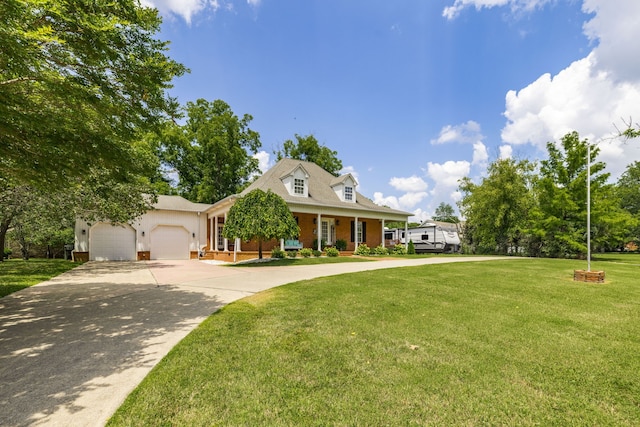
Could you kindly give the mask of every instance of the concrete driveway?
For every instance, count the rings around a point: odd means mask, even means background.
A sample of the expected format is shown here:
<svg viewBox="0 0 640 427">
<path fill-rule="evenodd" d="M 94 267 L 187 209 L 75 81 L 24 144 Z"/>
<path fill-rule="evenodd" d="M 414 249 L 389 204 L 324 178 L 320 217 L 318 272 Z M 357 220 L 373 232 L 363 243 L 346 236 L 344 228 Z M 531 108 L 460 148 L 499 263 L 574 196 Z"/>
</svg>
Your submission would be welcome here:
<svg viewBox="0 0 640 427">
<path fill-rule="evenodd" d="M 443 257 L 412 260 L 387 260 L 365 263 L 347 263 L 297 267 L 238 267 L 232 268 L 195 261 L 168 261 L 101 263 L 87 263 L 51 280 L 0 299 L 0 426 L 40 425 L 63 426 L 102 426 L 128 395 L 171 348 L 206 318 L 225 304 L 275 286 L 309 278 L 377 269 L 435 263 L 477 261 L 496 258 L 453 258 Z"/>
</svg>

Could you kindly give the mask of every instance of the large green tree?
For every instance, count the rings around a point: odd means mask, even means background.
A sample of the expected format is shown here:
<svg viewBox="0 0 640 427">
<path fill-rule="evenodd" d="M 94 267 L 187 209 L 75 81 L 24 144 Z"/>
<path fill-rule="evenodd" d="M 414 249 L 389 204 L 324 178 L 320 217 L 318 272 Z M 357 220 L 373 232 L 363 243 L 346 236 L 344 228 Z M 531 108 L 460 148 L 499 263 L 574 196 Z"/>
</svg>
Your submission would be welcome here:
<svg viewBox="0 0 640 427">
<path fill-rule="evenodd" d="M 321 145 L 313 135 L 302 136 L 295 133 L 295 140 L 286 140 L 283 144 L 282 149 L 274 151 L 277 160 L 284 158 L 288 158 L 313 162 L 335 176 L 338 176 L 343 167 L 341 160 L 337 156 L 337 151 L 334 151 L 323 145 Z"/>
<path fill-rule="evenodd" d="M 577 132 L 571 132 L 564 136 L 558 144 L 551 142 L 547 143 L 548 158 L 541 162 L 540 177 L 536 186 L 537 208 L 533 218 L 531 232 L 540 242 L 540 254 L 553 257 L 576 256 L 584 256 L 587 252 L 587 155 L 589 142 L 585 139 L 581 140 Z M 592 145 L 590 159 L 591 219 L 591 231 L 593 249 L 602 250 L 620 245 L 633 221 L 629 213 L 621 209 L 612 184 L 608 183 L 609 174 L 604 172 L 606 166 L 604 162 L 596 161 L 599 151 L 598 147 Z"/>
<path fill-rule="evenodd" d="M 480 184 L 475 184 L 470 178 L 464 178 L 459 186 L 463 196 L 459 204 L 462 215 L 466 218 L 465 225 L 465 241 L 475 250 L 486 253 L 506 253 L 522 247 L 525 228 L 534 202 L 531 191 L 534 165 L 527 161 L 516 161 L 512 159 L 499 159 L 490 164 L 488 170 L 488 176 L 483 179 Z"/>
<path fill-rule="evenodd" d="M 235 115 L 228 104 L 221 100 L 210 101 L 199 99 L 195 102 L 188 102 L 185 109 L 188 118 L 184 125 L 169 122 L 165 124 L 158 147 L 164 163 L 173 168 L 177 172 L 179 180 L 178 187 L 180 194 L 191 201 L 205 203 L 213 203 L 242 190 L 254 175 L 259 172 L 258 161 L 254 156 L 261 145 L 258 133 L 249 128 L 252 117 L 246 113 L 242 118 Z"/>
<path fill-rule="evenodd" d="M 637 223 L 640 223 L 640 162 L 636 161 L 628 166 L 617 182 L 616 189 L 617 194 L 620 200 L 620 206 L 634 217 Z M 629 230 L 629 238 L 634 240 L 640 243 L 640 227 L 636 225 Z"/>
<path fill-rule="evenodd" d="M 224 238 L 239 238 L 243 240 L 258 240 L 259 248 L 259 258 L 262 259 L 262 242 L 271 240 L 287 238 L 299 235 L 300 230 L 284 199 L 269 190 L 265 192 L 257 188 L 237 200 L 230 210 L 223 231 Z"/>
<path fill-rule="evenodd" d="M 151 129 L 175 110 L 176 103 L 165 94 L 172 79 L 184 73 L 186 69 L 165 55 L 168 43 L 155 38 L 162 22 L 155 9 L 141 7 L 137 0 L 96 1 L 92 0 L 3 0 L 0 4 L 0 130 L 0 175 L 19 179 L 23 183 L 47 188 L 67 186 L 72 178 L 85 176 L 95 167 L 116 177 L 141 170 L 132 142 L 139 138 L 141 130 Z"/>
</svg>

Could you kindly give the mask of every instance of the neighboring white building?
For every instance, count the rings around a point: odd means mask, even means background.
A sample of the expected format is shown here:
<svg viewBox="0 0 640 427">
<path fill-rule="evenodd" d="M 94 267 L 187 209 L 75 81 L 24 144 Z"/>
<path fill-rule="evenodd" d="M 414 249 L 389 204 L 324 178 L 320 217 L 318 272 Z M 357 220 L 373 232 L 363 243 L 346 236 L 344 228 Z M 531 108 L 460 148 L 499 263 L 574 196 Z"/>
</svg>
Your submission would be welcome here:
<svg viewBox="0 0 640 427">
<path fill-rule="evenodd" d="M 82 220 L 75 221 L 75 246 L 74 257 L 78 259 L 102 261 L 111 261 L 161 259 L 184 259 L 197 258 L 199 253 L 207 243 L 207 222 L 205 212 L 212 205 L 193 203 L 179 196 L 160 195 L 152 209 L 131 223 L 118 225 L 105 222 L 89 223 Z"/>
</svg>

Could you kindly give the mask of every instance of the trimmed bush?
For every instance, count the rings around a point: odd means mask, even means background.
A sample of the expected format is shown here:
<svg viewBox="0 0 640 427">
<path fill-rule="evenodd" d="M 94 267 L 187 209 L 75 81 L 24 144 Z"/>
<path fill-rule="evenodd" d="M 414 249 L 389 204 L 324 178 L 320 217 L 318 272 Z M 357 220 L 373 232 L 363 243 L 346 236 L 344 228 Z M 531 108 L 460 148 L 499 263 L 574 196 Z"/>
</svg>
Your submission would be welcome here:
<svg viewBox="0 0 640 427">
<path fill-rule="evenodd" d="M 285 251 L 282 250 L 278 248 L 273 248 L 271 252 L 271 258 L 277 259 L 281 259 L 285 258 L 286 254 Z"/>
<path fill-rule="evenodd" d="M 371 250 L 366 244 L 362 243 L 363 244 L 360 244 L 354 253 L 356 255 L 366 256 L 370 255 L 371 251 Z"/>
<path fill-rule="evenodd" d="M 337 239 L 335 243 L 335 248 L 339 250 L 340 251 L 345 251 L 347 247 L 347 241 L 343 239 Z"/>
<path fill-rule="evenodd" d="M 373 249 L 373 253 L 376 255 L 388 255 L 389 253 L 387 249 L 388 248 L 383 247 L 381 243 L 380 245 Z"/>
<path fill-rule="evenodd" d="M 328 248 L 326 251 L 326 255 L 329 257 L 338 257 L 339 255 L 339 250 L 335 248 Z"/>
<path fill-rule="evenodd" d="M 309 258 L 312 254 L 313 253 L 312 249 L 308 248 L 304 248 L 299 251 L 301 256 L 305 258 Z"/>
<path fill-rule="evenodd" d="M 407 254 L 415 254 L 415 248 L 413 243 L 410 239 L 408 243 Z"/>
<path fill-rule="evenodd" d="M 400 255 L 404 255 L 406 254 L 406 250 L 404 245 L 402 244 L 397 244 L 393 247 L 392 252 L 393 254 Z"/>
<path fill-rule="evenodd" d="M 297 254 L 297 251 L 295 250 L 291 250 L 287 251 L 287 256 L 290 258 L 296 258 Z"/>
<path fill-rule="evenodd" d="M 322 255 L 322 251 L 316 250 L 318 249 L 314 249 L 313 252 L 314 257 L 321 257 Z"/>
</svg>

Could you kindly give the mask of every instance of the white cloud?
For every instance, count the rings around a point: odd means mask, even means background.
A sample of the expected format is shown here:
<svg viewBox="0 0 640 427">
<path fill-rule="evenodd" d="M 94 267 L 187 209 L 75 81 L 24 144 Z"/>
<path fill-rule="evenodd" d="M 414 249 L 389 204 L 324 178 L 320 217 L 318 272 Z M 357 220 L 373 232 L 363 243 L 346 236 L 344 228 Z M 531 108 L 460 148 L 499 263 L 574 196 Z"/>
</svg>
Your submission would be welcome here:
<svg viewBox="0 0 640 427">
<path fill-rule="evenodd" d="M 260 5 L 261 1 L 262 0 L 247 0 L 247 2 L 250 6 L 257 7 Z"/>
<path fill-rule="evenodd" d="M 382 192 L 374 192 L 373 198 L 373 202 L 381 206 L 387 206 L 393 209 L 400 209 L 400 204 L 397 197 L 393 196 L 384 196 Z"/>
<path fill-rule="evenodd" d="M 400 191 L 409 192 L 419 192 L 426 191 L 429 185 L 421 178 L 414 175 L 407 178 L 401 178 L 395 177 L 391 178 L 389 184 L 396 189 Z"/>
<path fill-rule="evenodd" d="M 554 0 L 455 0 L 454 5 L 444 8 L 442 15 L 449 20 L 455 19 L 463 9 L 474 6 L 477 11 L 483 8 L 490 8 L 502 6 L 509 6 L 513 12 L 524 11 L 532 11 Z"/>
<path fill-rule="evenodd" d="M 637 42 L 640 38 L 640 26 L 635 22 L 640 14 L 640 2 L 633 0 L 624 0 L 613 2 L 606 0 L 584 0 L 582 10 L 595 16 L 583 25 L 584 33 L 598 45 L 584 58 L 574 62 L 556 75 L 544 74 L 525 88 L 507 93 L 505 115 L 507 122 L 501 133 L 503 141 L 512 144 L 531 144 L 544 151 L 547 141 L 559 141 L 567 132 L 577 130 L 583 138 L 600 143 L 602 160 L 606 162 L 613 177 L 617 177 L 630 162 L 640 159 L 640 153 L 636 144 L 624 144 L 620 141 L 610 141 L 615 128 L 624 128 L 623 120 L 640 117 L 640 55 Z"/>
<path fill-rule="evenodd" d="M 359 175 L 358 173 L 353 166 L 347 166 L 342 168 L 339 172 L 341 175 L 350 174 L 357 180 L 355 181 L 359 181 Z"/>
<path fill-rule="evenodd" d="M 259 163 L 259 168 L 262 173 L 266 172 L 269 168 L 270 169 L 273 165 L 270 159 L 270 155 L 268 152 L 264 151 L 260 151 L 254 155 L 252 156 L 257 159 L 258 159 Z"/>
<path fill-rule="evenodd" d="M 398 199 L 400 205 L 403 210 L 410 209 L 414 207 L 421 202 L 424 198 L 428 196 L 428 192 L 421 192 L 413 193 L 415 192 L 410 192 L 405 194 Z"/>
<path fill-rule="evenodd" d="M 457 188 L 458 184 L 458 181 L 464 177 L 469 175 L 471 164 L 467 161 L 448 161 L 442 164 L 429 162 L 427 166 L 427 175 L 434 180 L 436 184 L 435 185 L 434 191 L 443 188 L 450 189 Z"/>
<path fill-rule="evenodd" d="M 503 145 L 499 147 L 499 158 L 502 159 L 508 159 L 512 158 L 513 154 L 513 149 L 511 145 Z"/>
<path fill-rule="evenodd" d="M 472 165 L 476 165 L 482 167 L 486 167 L 489 157 L 488 152 L 486 146 L 481 142 L 479 141 L 473 144 L 474 149 L 473 156 Z"/>
<path fill-rule="evenodd" d="M 215 12 L 221 7 L 219 0 L 141 0 L 141 5 L 147 7 L 157 8 L 161 15 L 166 16 L 170 16 L 174 15 L 181 16 L 189 25 L 193 16 L 208 8 Z"/>
<path fill-rule="evenodd" d="M 463 124 L 454 126 L 452 125 L 448 125 L 442 128 L 437 139 L 431 140 L 431 144 L 442 144 L 455 142 L 464 143 L 475 143 L 485 138 L 481 133 L 481 127 L 476 121 L 471 120 Z"/>
</svg>

